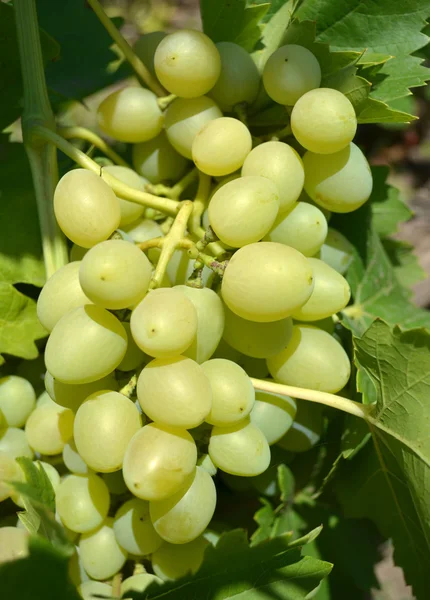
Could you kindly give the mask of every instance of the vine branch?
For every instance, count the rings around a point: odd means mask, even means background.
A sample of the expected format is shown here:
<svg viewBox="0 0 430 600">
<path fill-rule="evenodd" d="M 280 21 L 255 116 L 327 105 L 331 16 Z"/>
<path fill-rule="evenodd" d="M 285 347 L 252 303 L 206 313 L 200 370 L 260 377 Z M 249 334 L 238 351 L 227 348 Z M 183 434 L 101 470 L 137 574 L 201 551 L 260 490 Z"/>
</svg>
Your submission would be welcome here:
<svg viewBox="0 0 430 600">
<path fill-rule="evenodd" d="M 129 164 L 106 143 L 102 138 L 92 131 L 83 127 L 70 127 L 59 129 L 58 133 L 65 139 L 80 139 L 88 142 L 100 150 L 116 164 L 124 167 L 131 168 Z"/>
</svg>

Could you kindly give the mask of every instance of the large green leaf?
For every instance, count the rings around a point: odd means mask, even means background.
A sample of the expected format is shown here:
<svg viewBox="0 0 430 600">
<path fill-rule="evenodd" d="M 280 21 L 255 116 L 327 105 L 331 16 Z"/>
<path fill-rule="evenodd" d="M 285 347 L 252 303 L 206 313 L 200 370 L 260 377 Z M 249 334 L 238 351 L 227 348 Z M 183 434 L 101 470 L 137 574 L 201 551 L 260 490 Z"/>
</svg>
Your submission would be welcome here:
<svg viewBox="0 0 430 600">
<path fill-rule="evenodd" d="M 34 341 L 45 336 L 46 332 L 37 319 L 35 301 L 18 290 L 14 285 L 23 283 L 38 286 L 43 286 L 45 277 L 36 205 L 31 175 L 26 155 L 22 144 L 12 144 L 6 141 L 6 136 L 0 136 L 0 320 L 0 354 L 2 352 L 29 359 L 37 357 L 38 351 Z"/>
<path fill-rule="evenodd" d="M 351 462 L 345 463 L 337 479 L 337 491 L 347 516 L 372 518 L 385 537 L 392 537 L 395 548 L 395 561 L 404 569 L 406 580 L 411 584 L 418 599 L 428 598 L 429 588 L 428 566 L 430 558 L 430 407 L 428 391 L 430 387 L 430 334 L 422 329 L 403 332 L 398 328 L 392 329 L 383 321 L 375 321 L 361 339 L 354 339 L 356 364 L 372 381 L 376 402 L 368 420 L 374 444 L 368 444 Z"/>
<path fill-rule="evenodd" d="M 316 588 L 321 580 L 331 571 L 332 565 L 326 562 L 306 556 L 302 556 L 301 548 L 312 541 L 320 533 L 320 528 L 291 543 L 290 536 L 282 536 L 263 542 L 257 546 L 249 547 L 246 535 L 243 530 L 234 530 L 222 536 L 215 547 L 209 547 L 206 552 L 203 564 L 196 574 L 187 576 L 174 582 L 166 582 L 161 588 L 154 584 L 143 593 L 135 598 L 178 600 L 186 598 L 204 598 L 212 600 L 223 600 L 231 598 L 249 600 L 304 600 L 309 592 Z"/>
</svg>

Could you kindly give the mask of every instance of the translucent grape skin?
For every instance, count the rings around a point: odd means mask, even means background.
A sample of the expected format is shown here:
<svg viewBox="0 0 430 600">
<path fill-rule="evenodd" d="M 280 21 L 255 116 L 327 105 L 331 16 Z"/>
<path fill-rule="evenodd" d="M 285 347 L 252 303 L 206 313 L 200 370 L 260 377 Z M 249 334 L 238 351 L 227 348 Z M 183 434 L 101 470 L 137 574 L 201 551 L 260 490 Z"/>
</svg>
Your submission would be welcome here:
<svg viewBox="0 0 430 600">
<path fill-rule="evenodd" d="M 224 310 L 222 302 L 218 295 L 215 291 L 209 288 L 194 288 L 184 285 L 178 285 L 175 289 L 180 290 L 193 304 L 196 310 L 197 316 L 197 329 L 196 334 L 189 348 L 185 350 L 183 354 L 201 364 L 212 356 L 222 336 L 224 325 Z"/>
<path fill-rule="evenodd" d="M 22 377 L 14 375 L 10 375 L 5 377 L 0 378 L 0 410 L 6 420 L 8 427 L 22 427 L 34 408 L 36 403 L 36 396 L 35 391 L 31 383 Z"/>
<path fill-rule="evenodd" d="M 204 553 L 209 543 L 202 535 L 191 542 L 184 544 L 171 544 L 164 542 L 159 549 L 154 552 L 151 557 L 152 565 L 155 574 L 163 580 L 173 580 L 178 579 L 184 576 L 188 573 L 196 573 L 202 564 Z"/>
<path fill-rule="evenodd" d="M 27 420 L 25 427 L 25 431 L 28 442 L 31 448 L 37 452 L 50 456 L 58 454 L 62 452 L 65 444 L 73 437 L 74 414 L 71 410 L 53 403 L 39 406 L 35 409 Z"/>
<path fill-rule="evenodd" d="M 197 458 L 197 448 L 191 435 L 184 429 L 174 428 L 152 423 L 144 426 L 132 439 L 127 449 L 123 465 L 123 472 L 125 483 L 129 489 L 136 497 L 147 500 L 160 500 L 170 496 L 183 486 L 187 478 L 194 470 Z"/>
<path fill-rule="evenodd" d="M 18 559 L 25 558 L 28 554 L 28 547 L 29 535 L 27 531 L 16 527 L 5 526 L 0 528 L 0 565 Z"/>
<path fill-rule="evenodd" d="M 186 295 L 176 288 L 162 288 L 149 292 L 133 311 L 130 320 L 131 332 L 136 343 L 143 351 L 153 357 L 164 358 L 176 356 L 186 350 L 194 340 L 197 330 L 197 313 L 193 304 Z"/>
<path fill-rule="evenodd" d="M 202 467 L 196 467 L 195 471 L 188 477 L 183 487 L 170 497 L 164 500 L 150 503 L 150 512 L 151 520 L 157 533 L 167 542 L 177 544 L 189 543 L 201 535 L 208 525 L 214 513 L 216 504 L 216 488 L 211 476 Z"/>
<path fill-rule="evenodd" d="M 363 153 L 353 142 L 336 153 L 322 156 L 308 151 L 303 158 L 305 169 L 305 190 L 317 204 L 333 212 L 346 213 L 356 210 L 366 202 L 370 196 L 373 187 L 372 174 L 368 163 Z"/>
<path fill-rule="evenodd" d="M 123 240 L 109 240 L 99 244 L 90 250 L 84 257 L 80 265 L 79 278 L 82 288 L 88 297 L 101 307 L 112 309 L 119 309 L 134 305 L 142 299 L 148 289 L 152 273 L 152 266 L 145 254 L 134 244 Z"/>
<path fill-rule="evenodd" d="M 209 122 L 223 116 L 222 112 L 215 102 L 210 98 L 206 96 L 202 96 L 194 98 L 176 98 L 168 107 L 165 114 L 165 128 L 168 140 L 179 154 L 188 159 L 192 159 L 192 145 L 195 137 L 200 130 Z"/>
<path fill-rule="evenodd" d="M 50 333 L 56 324 L 68 311 L 86 304 L 92 304 L 92 302 L 85 294 L 82 289 L 79 279 L 80 260 L 68 264 L 62 267 L 52 275 L 43 287 L 37 301 L 37 315 L 39 320 Z"/>
<path fill-rule="evenodd" d="M 118 319 L 112 314 L 98 306 L 88 305 L 69 312 L 56 324 L 49 338 L 45 351 L 45 361 L 47 369 L 53 377 L 64 383 L 75 384 L 90 383 L 108 375 L 119 365 L 126 352 L 127 336 L 125 331 Z"/>
<path fill-rule="evenodd" d="M 140 36 L 134 44 L 133 49 L 136 54 L 154 77 L 156 77 L 154 61 L 155 52 L 160 42 L 165 38 L 167 34 L 161 31 L 154 31 Z"/>
<path fill-rule="evenodd" d="M 57 221 L 62 231 L 74 243 L 84 248 L 89 248 L 102 241 L 107 239 L 119 225 L 121 218 L 120 205 L 118 199 L 112 190 L 96 173 L 83 169 L 75 169 L 66 173 L 60 180 L 56 187 L 54 194 L 54 210 Z"/>
<path fill-rule="evenodd" d="M 219 53 L 215 45 L 210 38 L 203 33 L 197 31 L 184 29 L 173 33 L 165 37 L 157 47 L 154 58 L 155 71 L 160 82 L 171 94 L 186 98 L 192 98 L 204 95 L 214 86 L 220 74 L 221 68 L 221 61 Z"/>
<path fill-rule="evenodd" d="M 357 120 L 353 106 L 346 96 L 334 89 L 328 88 L 320 88 L 309 91 L 298 100 L 293 109 L 290 122 L 293 133 L 298 142 L 306 149 L 318 154 L 332 154 L 346 147 L 353 140 L 357 127 Z"/>
<path fill-rule="evenodd" d="M 290 317 L 277 321 L 266 323 L 261 323 L 244 319 L 233 312 L 225 305 L 225 326 L 223 335 L 223 339 L 234 349 L 248 356 L 256 358 L 266 358 L 278 353 L 286 347 L 291 337 L 293 324 Z"/>
<path fill-rule="evenodd" d="M 151 554 L 160 547 L 163 541 L 155 530 L 151 521 L 149 513 L 149 502 L 140 499 L 133 498 L 120 506 L 115 515 L 113 526 L 116 538 L 119 544 L 128 552 L 136 556 L 143 556 Z"/>
<path fill-rule="evenodd" d="M 212 392 L 210 383 L 201 366 L 191 359 L 181 356 L 164 359 L 155 359 L 145 366 L 138 378 L 137 389 L 138 399 L 144 413 L 157 423 L 168 426 L 188 429 L 200 425 L 210 412 L 212 404 Z"/>
<path fill-rule="evenodd" d="M 242 247 L 233 255 L 225 271 L 222 283 L 222 296 L 224 301 L 232 311 L 245 319 L 261 322 L 277 321 L 288 316 L 308 300 L 312 292 L 314 283 L 311 265 L 307 259 L 296 250 L 285 245 L 272 242 L 261 242 Z"/>
<path fill-rule="evenodd" d="M 72 385 L 63 383 L 53 378 L 49 371 L 46 371 L 45 378 L 45 387 L 51 399 L 57 404 L 66 408 L 70 408 L 75 413 L 84 400 L 89 396 L 95 392 L 108 389 L 115 390 L 118 386 L 117 382 L 113 373 L 93 382 L 85 384 L 78 384 Z"/>
<path fill-rule="evenodd" d="M 64 464 L 69 471 L 73 474 L 81 475 L 85 475 L 89 473 L 89 468 L 83 459 L 79 454 L 73 439 L 70 439 L 65 445 L 63 449 L 62 456 Z"/>
<path fill-rule="evenodd" d="M 295 400 L 287 396 L 282 396 L 266 392 L 257 391 L 255 404 L 251 412 L 250 417 L 251 422 L 259 428 L 264 434 L 269 445 L 271 445 L 279 441 L 291 427 L 296 414 L 296 404 Z"/>
<path fill-rule="evenodd" d="M 208 452 L 214 464 L 220 469 L 228 474 L 250 477 L 261 474 L 268 468 L 270 461 L 270 449 L 266 438 L 261 430 L 252 423 L 249 418 L 233 425 L 226 427 L 214 427 L 211 434 Z"/>
<path fill-rule="evenodd" d="M 206 417 L 206 422 L 218 426 L 227 426 L 240 421 L 247 417 L 253 408 L 255 399 L 255 391 L 248 376 L 240 366 L 233 362 L 222 358 L 212 359 L 202 364 L 202 368 L 209 380 L 212 391 L 212 405 L 210 413 Z"/>
<path fill-rule="evenodd" d="M 258 93 L 260 82 L 260 76 L 257 68 L 249 53 L 243 48 L 237 44 L 230 42 L 218 42 L 216 46 L 220 55 L 221 61 L 221 73 L 216 83 L 210 92 L 210 96 L 215 100 L 222 110 L 230 112 L 236 104 L 243 103 L 252 104 Z"/>
<path fill-rule="evenodd" d="M 101 175 L 103 179 L 104 172 L 113 176 L 120 181 L 135 189 L 142 191 L 145 191 L 145 185 L 149 182 L 141 177 L 134 171 L 127 167 L 115 165 L 104 166 Z M 121 228 L 128 224 L 132 223 L 142 215 L 145 209 L 143 205 L 124 199 L 117 195 L 119 201 L 121 216 L 119 227 Z"/>
<path fill-rule="evenodd" d="M 313 403 L 301 400 L 297 400 L 297 413 L 292 426 L 282 439 L 278 442 L 278 446 L 290 452 L 304 452 L 309 450 L 318 443 L 321 437 L 323 428 L 323 417 L 321 407 Z"/>
<path fill-rule="evenodd" d="M 93 394 L 84 401 L 77 411 L 74 426 L 74 438 L 77 449 L 80 455 L 89 467 L 98 472 L 112 472 L 118 470 L 122 467 L 125 452 L 132 437 L 141 427 L 141 419 L 136 404 L 118 392 L 105 390 Z"/>
<path fill-rule="evenodd" d="M 294 248 L 307 257 L 314 256 L 321 248 L 326 238 L 328 230 L 327 221 L 323 213 L 318 207 L 308 203 L 300 201 L 295 204 L 287 211 L 279 215 L 264 240 L 274 242 L 282 243 Z"/>
<path fill-rule="evenodd" d="M 78 590 L 83 599 L 84 600 L 93 600 L 98 595 L 102 596 L 111 597 L 112 595 L 112 585 L 102 582 L 89 580 L 82 583 L 78 588 Z"/>
<path fill-rule="evenodd" d="M 322 260 L 342 275 L 345 274 L 352 261 L 354 253 L 354 247 L 341 233 L 329 227 L 325 242 L 320 250 L 320 259 Z"/>
<path fill-rule="evenodd" d="M 162 131 L 164 120 L 163 113 L 158 105 L 156 95 L 148 89 L 130 86 L 114 92 L 102 101 L 97 111 L 98 123 L 101 129 L 107 134 L 116 140 L 128 143 L 144 142 L 157 136 Z"/>
<path fill-rule="evenodd" d="M 302 191 L 304 183 L 304 169 L 302 161 L 297 152 L 289 145 L 283 142 L 275 141 L 269 141 L 256 146 L 248 155 L 245 159 L 241 172 L 242 176 L 260 176 L 271 180 L 277 185 L 280 202 L 280 211 L 281 213 L 290 208 L 298 199 Z"/>
<path fill-rule="evenodd" d="M 236 248 L 261 240 L 272 227 L 279 210 L 279 192 L 276 184 L 264 177 L 256 176 L 244 176 L 227 183 L 212 196 L 208 209 L 209 222 L 213 230 L 223 243 Z"/>
<path fill-rule="evenodd" d="M 104 482 L 99 476 L 92 473 L 84 475 L 68 475 L 61 482 L 57 489 L 56 498 L 56 508 L 61 520 L 67 527 L 73 531 L 81 533 L 91 531 L 100 526 L 108 514 L 110 499 L 108 488 Z"/>
<path fill-rule="evenodd" d="M 350 374 L 351 368 L 349 359 L 344 349 L 330 334 L 316 327 L 298 324 L 293 327 L 293 336 L 287 348 L 279 354 L 267 359 L 269 370 L 274 379 L 282 384 L 334 393 L 339 391 L 347 384 Z"/>
<path fill-rule="evenodd" d="M 264 68 L 263 75 L 263 81 L 266 92 L 277 103 L 288 106 L 293 106 L 301 96 L 307 92 L 319 87 L 321 82 L 321 69 L 317 59 L 307 48 L 294 44 L 288 44 L 280 47 L 270 56 Z"/>
<path fill-rule="evenodd" d="M 29 445 L 24 431 L 21 429 L 13 427 L 9 427 L 6 429 L 0 430 L 0 452 L 3 452 L 13 459 L 23 456 L 33 459 L 33 452 Z"/>
<path fill-rule="evenodd" d="M 19 480 L 20 477 L 18 464 L 12 456 L 3 451 L 0 451 L 0 502 L 1 502 L 8 498 L 13 493 L 13 489 L 8 482 Z"/>
<path fill-rule="evenodd" d="M 141 574 L 134 575 L 127 578 L 121 583 L 121 596 L 124 600 L 128 600 L 124 593 L 133 591 L 142 592 L 153 583 L 156 582 L 160 584 L 163 583 L 161 579 L 155 575 L 147 573 L 139 573 Z"/>
<path fill-rule="evenodd" d="M 100 580 L 104 580 L 114 576 L 125 564 L 127 557 L 127 553 L 118 543 L 115 537 L 113 526 L 113 519 L 109 517 L 96 529 L 85 533 L 81 536 L 79 544 L 79 552 L 82 563 L 85 570 L 92 579 Z"/>
<path fill-rule="evenodd" d="M 314 273 L 315 281 L 315 285 L 312 293 L 308 301 L 299 309 L 294 312 L 292 316 L 295 320 L 304 321 L 317 321 L 328 317 L 342 310 L 348 304 L 351 295 L 351 291 L 348 283 L 343 276 L 331 267 L 321 260 L 314 258 L 309 258 Z"/>
<path fill-rule="evenodd" d="M 220 176 L 227 175 L 241 168 L 247 155 L 250 153 L 252 146 L 252 140 L 251 135 L 247 127 L 239 120 L 229 117 L 222 117 L 210 121 L 198 132 L 194 139 L 192 146 L 192 157 L 194 162 L 198 169 L 211 176 Z"/>
<path fill-rule="evenodd" d="M 153 184 L 157 184 L 163 182 L 176 182 L 184 173 L 189 163 L 173 146 L 169 141 L 164 130 L 158 136 L 146 142 L 133 145 L 132 154 L 133 166 L 139 174 L 147 179 Z"/>
</svg>

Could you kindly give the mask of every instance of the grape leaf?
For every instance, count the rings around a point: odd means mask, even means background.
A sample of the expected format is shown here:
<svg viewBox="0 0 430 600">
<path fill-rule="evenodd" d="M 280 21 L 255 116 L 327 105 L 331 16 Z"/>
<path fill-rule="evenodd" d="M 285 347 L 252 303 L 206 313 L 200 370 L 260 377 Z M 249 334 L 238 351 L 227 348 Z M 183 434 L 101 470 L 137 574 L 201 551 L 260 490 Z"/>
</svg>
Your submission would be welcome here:
<svg viewBox="0 0 430 600">
<path fill-rule="evenodd" d="M 2 3 L 0 5 L 0 54 L 1 58 L 0 65 L 0 131 L 18 119 L 22 111 L 22 97 L 23 93 L 17 36 L 16 29 L 14 8 L 9 4 Z M 56 41 L 49 36 L 44 32 L 40 30 L 40 36 L 42 51 L 42 55 L 45 62 L 54 60 L 58 57 L 60 49 Z"/>
<path fill-rule="evenodd" d="M 68 574 L 69 564 L 67 558 L 59 552 L 47 541 L 39 537 L 30 537 L 29 556 L 25 558 L 5 563 L 0 565 L 0 585 L 3 597 L 9 600 L 60 600 L 80 600 L 81 597 L 70 580 Z"/>
<path fill-rule="evenodd" d="M 39 353 L 34 341 L 45 336 L 46 332 L 37 319 L 35 301 L 16 289 L 15 284 L 21 283 L 42 286 L 45 280 L 45 275 L 35 199 L 30 169 L 24 149 L 22 144 L 7 142 L 7 138 L 3 134 L 0 138 L 0 265 L 0 351 L 27 359 L 36 358 Z"/>
<path fill-rule="evenodd" d="M 207 548 L 203 564 L 196 574 L 186 576 L 177 581 L 164 583 L 162 587 L 153 584 L 141 594 L 135 594 L 134 598 L 181 600 L 185 598 L 204 598 L 212 600 L 224 600 L 230 598 L 252 600 L 304 600 L 309 592 L 317 586 L 323 577 L 327 576 L 333 566 L 329 563 L 301 555 L 301 548 L 315 539 L 320 532 L 320 528 L 291 543 L 289 535 L 280 536 L 249 548 L 246 533 L 242 530 L 233 530 L 221 536 L 216 546 Z"/>
<path fill-rule="evenodd" d="M 247 6 L 246 0 L 217 0 L 217 3 L 210 0 L 201 0 L 200 5 L 204 32 L 215 42 L 228 41 L 239 44 L 247 50 L 251 52 L 260 38 L 261 34 L 260 22 L 270 7 L 270 3 L 263 3 Z"/>
<path fill-rule="evenodd" d="M 385 237 L 397 233 L 399 225 L 403 222 L 408 221 L 412 216 L 412 212 L 406 204 L 401 199 L 400 191 L 394 186 L 387 184 L 387 178 L 389 174 L 389 168 L 384 166 L 372 167 L 373 186 L 373 190 L 371 198 L 372 222 L 375 231 L 381 237 Z"/>
<path fill-rule="evenodd" d="M 407 242 L 395 239 L 384 239 L 382 242 L 385 250 L 389 257 L 394 269 L 397 278 L 403 287 L 411 289 L 417 283 L 423 280 L 428 276 L 419 263 L 418 259 L 414 252 L 414 247 Z M 412 297 L 412 289 L 410 294 Z"/>
</svg>

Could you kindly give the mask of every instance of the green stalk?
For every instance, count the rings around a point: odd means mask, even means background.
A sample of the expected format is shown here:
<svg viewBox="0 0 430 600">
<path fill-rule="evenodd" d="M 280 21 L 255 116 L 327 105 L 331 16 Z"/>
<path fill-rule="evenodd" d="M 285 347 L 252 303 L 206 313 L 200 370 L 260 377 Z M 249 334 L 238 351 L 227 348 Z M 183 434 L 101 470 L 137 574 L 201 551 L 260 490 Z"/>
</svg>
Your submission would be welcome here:
<svg viewBox="0 0 430 600">
<path fill-rule="evenodd" d="M 47 279 L 58 269 L 68 262 L 66 242 L 56 222 L 53 207 L 53 196 L 58 177 L 56 150 L 54 145 L 33 135 L 33 128 L 40 125 L 55 132 L 55 120 L 49 101 L 46 86 L 36 10 L 35 0 L 16 0 L 14 4 L 16 15 L 16 20 L 24 93 L 24 109 L 22 117 L 22 126 L 24 143 L 31 169 L 36 198 L 41 231 L 43 254 Z"/>
</svg>

